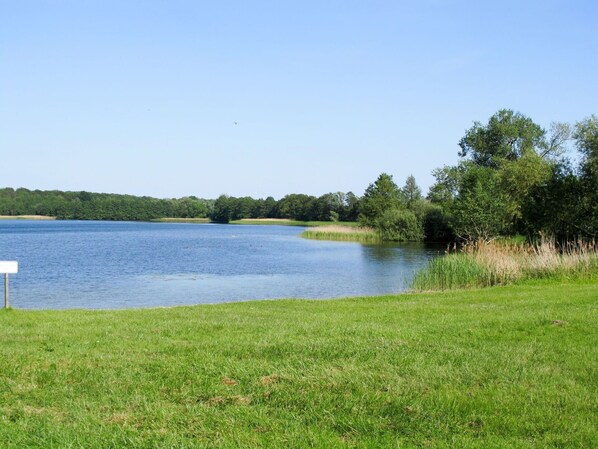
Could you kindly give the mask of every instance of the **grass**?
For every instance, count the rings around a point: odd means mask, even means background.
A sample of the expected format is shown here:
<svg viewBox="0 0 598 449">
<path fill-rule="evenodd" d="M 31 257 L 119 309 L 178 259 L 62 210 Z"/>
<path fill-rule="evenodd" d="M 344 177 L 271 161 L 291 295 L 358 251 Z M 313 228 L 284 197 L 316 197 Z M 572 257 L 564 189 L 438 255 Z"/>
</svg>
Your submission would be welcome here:
<svg viewBox="0 0 598 449">
<path fill-rule="evenodd" d="M 381 242 L 380 234 L 371 228 L 361 227 L 351 227 L 335 225 L 328 225 L 326 226 L 310 227 L 303 232 L 300 236 L 304 238 L 312 239 L 325 240 L 349 241 L 366 242 Z"/>
<path fill-rule="evenodd" d="M 301 221 L 288 219 L 266 218 L 260 219 L 243 219 L 230 221 L 230 224 L 257 225 L 273 225 L 296 226 L 311 227 L 324 226 L 328 226 L 332 224 L 345 227 L 358 227 L 358 222 L 342 222 L 320 221 Z"/>
<path fill-rule="evenodd" d="M 113 311 L 0 311 L 0 445 L 4 448 L 121 448 L 171 447 L 184 448 L 308 448 L 598 448 L 598 431 L 595 425 L 598 408 L 598 302 L 596 282 L 550 283 L 536 281 L 532 284 L 477 290 L 321 301 L 260 301 L 209 306 Z"/>
<path fill-rule="evenodd" d="M 152 222 L 156 222 L 177 223 L 210 223 L 210 219 L 208 218 L 181 218 L 168 217 L 164 218 L 161 218 L 149 220 Z"/>
<path fill-rule="evenodd" d="M 598 248 L 595 244 L 573 243 L 563 248 L 558 248 L 552 241 L 544 241 L 535 245 L 504 242 L 486 243 L 482 242 L 464 247 L 460 251 L 431 259 L 426 267 L 415 276 L 412 285 L 416 290 L 441 290 L 501 285 L 533 279 L 561 279 L 565 278 L 578 279 L 598 279 Z"/>
</svg>

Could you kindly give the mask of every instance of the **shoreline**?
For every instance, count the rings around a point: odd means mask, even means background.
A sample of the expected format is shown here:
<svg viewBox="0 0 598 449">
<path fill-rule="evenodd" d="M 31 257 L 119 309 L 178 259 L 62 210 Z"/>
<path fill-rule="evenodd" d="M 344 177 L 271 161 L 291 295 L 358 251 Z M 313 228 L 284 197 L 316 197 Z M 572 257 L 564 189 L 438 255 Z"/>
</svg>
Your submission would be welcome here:
<svg viewBox="0 0 598 449">
<path fill-rule="evenodd" d="M 13 216 L 9 215 L 0 215 L 0 220 L 56 220 L 56 217 L 40 215 L 17 215 Z"/>
</svg>

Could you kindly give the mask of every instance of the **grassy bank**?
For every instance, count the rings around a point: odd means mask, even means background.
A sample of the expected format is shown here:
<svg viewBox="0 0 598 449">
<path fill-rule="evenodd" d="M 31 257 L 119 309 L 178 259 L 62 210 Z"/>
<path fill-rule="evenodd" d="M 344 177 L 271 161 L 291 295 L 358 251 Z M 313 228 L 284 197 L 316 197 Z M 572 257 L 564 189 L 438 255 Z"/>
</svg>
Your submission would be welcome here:
<svg viewBox="0 0 598 449">
<path fill-rule="evenodd" d="M 337 225 L 328 225 L 326 226 L 310 227 L 303 232 L 300 236 L 304 238 L 322 240 L 353 241 L 370 243 L 373 242 L 381 242 L 380 234 L 371 228 L 341 226 Z"/>
<path fill-rule="evenodd" d="M 101 447 L 174 447 L 181 448 L 292 447 L 361 448 L 406 447 L 463 448 L 598 447 L 598 432 L 594 424 L 598 407 L 598 335 L 597 282 L 570 284 L 542 284 L 464 291 L 322 301 L 264 301 L 166 309 L 111 311 L 0 311 L 0 441 L 2 448 Z"/>
<path fill-rule="evenodd" d="M 179 223 L 210 223 L 210 219 L 208 218 L 171 218 L 165 217 L 167 218 L 161 218 L 149 220 L 152 222 Z"/>
<path fill-rule="evenodd" d="M 548 241 L 535 245 L 500 243 L 480 243 L 465 247 L 458 252 L 431 259 L 426 268 L 415 275 L 412 285 L 416 290 L 441 290 L 502 285 L 534 279 L 598 279 L 598 248 L 595 244 L 573 243 L 563 248 L 557 248 L 553 242 Z"/>
<path fill-rule="evenodd" d="M 333 224 L 345 227 L 358 227 L 358 222 L 341 222 L 319 221 L 301 221 L 288 219 L 268 218 L 264 218 L 262 219 L 244 219 L 231 221 L 230 224 L 255 225 L 272 225 L 295 226 L 312 227 L 327 226 Z"/>
<path fill-rule="evenodd" d="M 55 217 L 40 215 L 20 215 L 14 216 L 4 215 L 0 215 L 0 220 L 54 220 L 57 218 Z"/>
</svg>

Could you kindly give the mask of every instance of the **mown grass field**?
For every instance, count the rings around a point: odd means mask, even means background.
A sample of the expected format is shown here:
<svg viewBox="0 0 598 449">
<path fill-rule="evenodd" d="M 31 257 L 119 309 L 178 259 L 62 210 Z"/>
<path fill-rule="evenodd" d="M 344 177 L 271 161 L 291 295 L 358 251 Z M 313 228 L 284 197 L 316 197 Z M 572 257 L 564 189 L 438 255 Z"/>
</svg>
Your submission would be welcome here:
<svg viewBox="0 0 598 449">
<path fill-rule="evenodd" d="M 246 447 L 391 448 L 598 448 L 598 282 L 580 282 L 567 284 L 540 282 L 488 289 L 321 301 L 288 300 L 235 303 L 221 305 L 121 311 L 0 311 L 0 448 L 127 447 L 226 448 Z"/>
</svg>

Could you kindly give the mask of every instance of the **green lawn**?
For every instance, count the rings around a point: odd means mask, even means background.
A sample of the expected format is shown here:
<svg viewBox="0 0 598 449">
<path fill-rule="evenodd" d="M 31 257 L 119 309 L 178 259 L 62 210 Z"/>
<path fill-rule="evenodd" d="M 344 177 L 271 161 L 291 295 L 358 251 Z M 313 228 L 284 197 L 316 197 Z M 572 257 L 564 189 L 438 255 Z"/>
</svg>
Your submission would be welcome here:
<svg viewBox="0 0 598 449">
<path fill-rule="evenodd" d="M 0 448 L 124 447 L 189 447 L 439 448 L 587 448 L 598 447 L 598 282 L 563 283 L 541 283 L 475 290 L 319 301 L 294 300 L 260 301 L 220 305 L 121 311 L 0 311 Z"/>
</svg>

